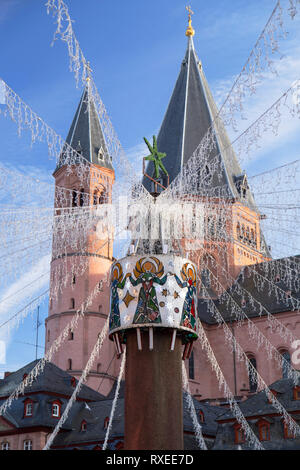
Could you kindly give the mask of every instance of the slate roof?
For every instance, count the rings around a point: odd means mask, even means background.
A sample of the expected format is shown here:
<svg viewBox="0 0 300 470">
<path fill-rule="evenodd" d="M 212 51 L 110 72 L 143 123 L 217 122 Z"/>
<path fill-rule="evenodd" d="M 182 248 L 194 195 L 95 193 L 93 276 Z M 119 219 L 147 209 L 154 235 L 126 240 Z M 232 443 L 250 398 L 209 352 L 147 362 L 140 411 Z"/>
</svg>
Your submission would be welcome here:
<svg viewBox="0 0 300 470">
<path fill-rule="evenodd" d="M 66 140 L 66 143 L 83 156 L 87 161 L 105 168 L 113 169 L 112 165 L 112 161 L 108 152 L 101 126 L 97 113 L 94 101 L 89 89 L 89 85 L 87 84 L 83 92 L 76 112 Z M 64 164 L 64 155 L 62 151 L 59 164 L 56 170 Z M 98 160 L 98 153 L 101 148 L 102 150 L 103 158 Z"/>
<path fill-rule="evenodd" d="M 267 315 L 266 311 L 260 312 L 258 304 L 251 305 L 250 298 L 244 291 L 250 292 L 252 297 L 261 303 L 267 311 L 274 314 L 293 310 L 297 301 L 300 301 L 300 282 L 298 274 L 300 267 L 300 255 L 291 257 L 269 261 L 251 266 L 251 269 L 245 267 L 233 286 L 227 290 L 227 291 L 240 307 L 242 302 L 241 292 L 245 294 L 246 305 L 242 309 L 249 318 L 253 318 Z M 198 314 L 201 321 L 210 324 L 216 324 L 217 322 L 212 316 L 208 308 L 208 304 L 205 299 L 198 299 Z M 235 320 L 223 299 L 221 298 L 213 300 L 225 321 Z M 275 292 L 274 288 L 270 290 L 270 283 L 274 284 L 279 288 Z M 288 295 L 289 291 L 292 297 L 296 299 L 295 303 Z M 270 282 L 263 279 L 267 278 Z M 241 287 L 245 290 L 241 291 Z M 260 274 L 255 274 L 255 271 Z"/>
<path fill-rule="evenodd" d="M 261 442 L 261 443 L 266 450 L 300 450 L 300 438 L 290 439 L 285 439 L 283 429 L 282 416 L 268 416 L 274 414 L 279 414 L 273 404 L 269 404 L 265 391 L 261 391 L 244 401 L 238 404 L 243 414 L 247 419 L 249 425 L 258 437 L 258 431 L 257 424 L 260 419 L 264 419 L 270 423 L 270 440 Z M 224 414 L 220 415 L 216 420 L 219 424 L 216 439 L 213 450 L 237 450 L 237 446 L 234 442 L 234 425 L 236 421 L 231 411 L 227 410 Z M 278 392 L 277 399 L 292 416 L 296 422 L 300 425 L 300 400 L 293 400 L 293 381 L 289 379 L 280 379 L 268 387 L 270 389 Z M 242 450 L 251 449 L 246 442 L 240 446 Z M 235 420 L 224 424 L 223 420 Z M 300 379 L 298 383 L 300 386 Z"/>
<path fill-rule="evenodd" d="M 163 162 L 169 174 L 171 183 L 181 171 L 184 165 L 189 159 L 214 121 L 213 127 L 216 135 L 218 148 L 213 150 L 210 155 L 208 161 L 220 153 L 221 179 L 217 178 L 217 175 L 212 175 L 211 188 L 223 186 L 223 197 L 242 199 L 237 187 L 244 176 L 228 137 L 224 126 L 219 118 L 215 121 L 218 111 L 205 76 L 201 63 L 196 54 L 192 37 L 189 37 L 187 49 L 173 93 L 157 138 L 158 150 L 167 154 Z M 252 208 L 256 206 L 249 189 L 242 203 Z M 151 177 L 153 173 L 153 162 L 148 163 L 147 172 Z M 142 184 L 151 191 L 150 181 L 145 177 Z M 207 187 L 198 186 L 199 194 L 203 193 L 207 195 Z"/>
<path fill-rule="evenodd" d="M 82 443 L 87 443 L 103 442 L 106 434 L 106 429 L 104 429 L 104 421 L 106 417 L 109 417 L 115 392 L 115 387 L 106 399 L 100 402 L 88 403 L 89 410 L 80 403 L 76 403 L 76 407 L 72 408 L 66 424 L 70 429 L 72 428 L 71 432 L 58 434 L 54 442 L 53 447 L 66 446 L 75 446 Z M 205 421 L 202 425 L 203 435 L 214 438 L 217 431 L 216 417 L 223 413 L 225 409 L 201 403 L 193 399 L 197 414 L 203 409 Z M 119 397 L 111 430 L 110 437 L 110 441 L 119 438 L 124 439 L 124 400 L 125 384 L 124 380 L 121 384 Z M 184 431 L 187 433 L 194 433 L 193 423 L 189 413 L 184 394 L 183 396 L 183 417 Z M 87 427 L 86 431 L 81 431 L 81 424 L 84 419 L 87 423 Z M 188 440 L 190 445 L 198 446 L 193 442 L 194 438 Z"/>
<path fill-rule="evenodd" d="M 26 387 L 25 394 L 41 392 L 51 392 L 68 396 L 71 396 L 74 390 L 71 384 L 71 375 L 61 369 L 52 363 L 46 362 L 43 373 L 40 374 L 30 387 Z M 24 374 L 29 374 L 30 372 L 35 366 L 39 360 L 35 360 L 23 367 L 17 371 L 12 373 L 4 379 L 0 380 L 0 399 L 9 396 L 22 381 Z M 83 385 L 79 393 L 78 398 L 85 400 L 98 400 L 104 398 L 102 395 L 85 385 Z"/>
</svg>

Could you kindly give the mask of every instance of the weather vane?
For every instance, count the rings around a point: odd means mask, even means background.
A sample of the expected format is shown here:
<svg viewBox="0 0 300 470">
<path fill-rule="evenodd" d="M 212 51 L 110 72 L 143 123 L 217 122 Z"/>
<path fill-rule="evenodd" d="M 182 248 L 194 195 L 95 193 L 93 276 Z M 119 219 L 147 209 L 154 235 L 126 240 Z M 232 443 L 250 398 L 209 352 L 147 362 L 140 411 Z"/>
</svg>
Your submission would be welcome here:
<svg viewBox="0 0 300 470">
<path fill-rule="evenodd" d="M 189 25 L 186 31 L 186 36 L 194 36 L 195 32 L 192 26 L 192 16 L 194 13 L 191 8 L 191 6 L 186 6 L 186 10 L 187 10 L 189 14 L 188 15 L 188 19 Z"/>
</svg>

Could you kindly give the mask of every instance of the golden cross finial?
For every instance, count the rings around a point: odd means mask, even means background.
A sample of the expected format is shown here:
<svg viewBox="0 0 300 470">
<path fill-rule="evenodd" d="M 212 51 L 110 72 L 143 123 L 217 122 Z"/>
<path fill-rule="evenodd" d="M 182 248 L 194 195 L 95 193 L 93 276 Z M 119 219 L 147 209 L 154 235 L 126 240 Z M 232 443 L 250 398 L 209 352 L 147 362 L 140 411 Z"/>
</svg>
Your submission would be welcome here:
<svg viewBox="0 0 300 470">
<path fill-rule="evenodd" d="M 91 77 L 92 70 L 90 66 L 90 62 L 88 61 L 85 66 L 86 70 L 87 76 L 86 80 L 88 81 L 92 78 Z"/>
<path fill-rule="evenodd" d="M 192 16 L 194 13 L 191 8 L 191 6 L 186 6 L 186 10 L 187 10 L 189 14 L 188 15 L 188 19 L 189 25 L 186 31 L 186 36 L 194 36 L 195 32 L 192 26 Z"/>
</svg>

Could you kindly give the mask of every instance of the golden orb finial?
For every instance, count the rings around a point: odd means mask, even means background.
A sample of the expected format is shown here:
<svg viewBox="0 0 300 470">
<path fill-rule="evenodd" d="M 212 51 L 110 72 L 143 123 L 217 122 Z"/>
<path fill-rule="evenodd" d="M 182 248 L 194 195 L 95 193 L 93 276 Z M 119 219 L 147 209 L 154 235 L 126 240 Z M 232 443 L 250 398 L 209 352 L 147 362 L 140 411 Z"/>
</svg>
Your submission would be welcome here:
<svg viewBox="0 0 300 470">
<path fill-rule="evenodd" d="M 193 37 L 195 35 L 195 31 L 192 26 L 192 15 L 195 13 L 191 10 L 191 6 L 186 6 L 186 10 L 187 10 L 189 14 L 188 17 L 188 21 L 189 25 L 186 31 L 186 36 L 191 37 Z"/>
<path fill-rule="evenodd" d="M 92 70 L 90 66 L 90 62 L 89 61 L 85 64 L 86 72 L 86 81 L 89 82 L 91 78 L 91 76 Z"/>
</svg>

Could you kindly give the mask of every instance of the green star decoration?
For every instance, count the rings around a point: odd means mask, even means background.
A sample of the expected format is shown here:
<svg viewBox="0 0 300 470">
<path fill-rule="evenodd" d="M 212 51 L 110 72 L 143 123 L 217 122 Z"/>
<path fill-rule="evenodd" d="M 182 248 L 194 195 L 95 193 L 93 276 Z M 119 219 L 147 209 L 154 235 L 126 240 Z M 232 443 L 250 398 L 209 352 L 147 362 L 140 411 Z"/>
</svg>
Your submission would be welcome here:
<svg viewBox="0 0 300 470">
<path fill-rule="evenodd" d="M 160 175 L 160 168 L 168 177 L 168 173 L 161 160 L 166 157 L 166 153 L 164 153 L 158 152 L 157 145 L 157 141 L 155 136 L 153 136 L 153 146 L 151 146 L 147 139 L 144 136 L 144 140 L 151 154 L 144 159 L 148 161 L 153 161 L 155 168 L 155 178 L 158 179 Z"/>
</svg>

